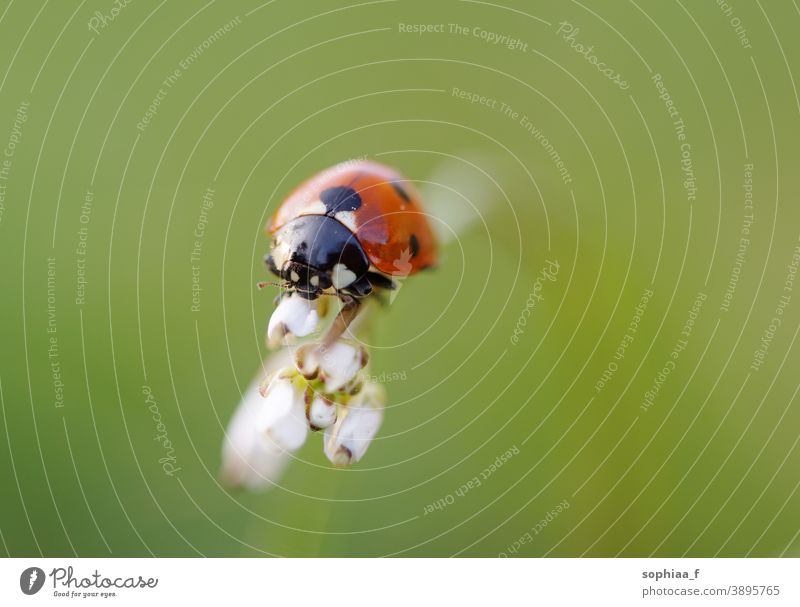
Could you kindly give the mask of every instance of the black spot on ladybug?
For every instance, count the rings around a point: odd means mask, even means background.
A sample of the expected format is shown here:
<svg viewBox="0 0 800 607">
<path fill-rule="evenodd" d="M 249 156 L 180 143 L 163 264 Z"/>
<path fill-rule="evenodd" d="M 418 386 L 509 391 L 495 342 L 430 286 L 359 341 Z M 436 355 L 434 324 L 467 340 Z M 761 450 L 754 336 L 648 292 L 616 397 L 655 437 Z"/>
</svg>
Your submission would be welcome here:
<svg viewBox="0 0 800 607">
<path fill-rule="evenodd" d="M 347 211 L 355 211 L 361 206 L 362 202 L 361 198 L 355 190 L 349 187 L 344 187 L 338 186 L 329 188 L 321 192 L 320 198 L 326 208 L 326 215 L 331 216 L 338 212 Z"/>
<path fill-rule="evenodd" d="M 391 184 L 397 193 L 403 198 L 406 203 L 409 203 L 411 200 L 409 195 L 399 182 L 395 181 L 392 181 Z"/>
<path fill-rule="evenodd" d="M 417 256 L 419 254 L 420 246 L 417 236 L 415 234 L 411 234 L 409 241 L 410 248 L 411 250 L 412 258 Z"/>
</svg>

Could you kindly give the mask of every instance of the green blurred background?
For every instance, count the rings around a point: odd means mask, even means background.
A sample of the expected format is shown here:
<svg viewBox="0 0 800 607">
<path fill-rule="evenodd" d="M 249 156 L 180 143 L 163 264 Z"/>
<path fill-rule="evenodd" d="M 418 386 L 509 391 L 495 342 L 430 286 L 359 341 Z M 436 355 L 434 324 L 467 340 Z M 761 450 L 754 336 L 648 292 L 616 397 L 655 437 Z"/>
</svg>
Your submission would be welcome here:
<svg viewBox="0 0 800 607">
<path fill-rule="evenodd" d="M 771 556 L 800 554 L 798 332 L 800 294 L 786 289 L 800 232 L 800 131 L 798 10 L 793 2 L 509 2 L 391 0 L 361 3 L 262 1 L 16 2 L 0 6 L 2 157 L 0 239 L 3 274 L 1 367 L 0 529 L 4 552 L 13 556 L 378 555 L 431 556 Z M 443 249 L 439 270 L 413 278 L 375 322 L 370 373 L 405 377 L 386 383 L 390 404 L 382 430 L 362 462 L 348 470 L 332 469 L 312 435 L 278 488 L 263 494 L 226 492 L 216 480 L 224 428 L 265 353 L 263 336 L 273 297 L 255 289 L 268 243 L 260 228 L 291 187 L 326 166 L 359 156 L 394 165 L 432 197 L 450 192 L 433 177 L 447 162 L 461 168 L 464 179 L 446 185 L 490 210 Z M 143 390 L 155 398 L 179 470 L 168 476 L 159 462 L 165 452 Z M 672 358 L 697 297 L 703 299 L 684 349 Z M 215 190 L 199 239 L 194 235 L 208 188 Z M 535 284 L 548 260 L 560 264 L 556 279 Z M 643 294 L 652 292 L 635 334 L 629 328 Z M 438 32 L 410 33 L 404 24 L 442 24 Z M 674 105 L 672 117 L 654 79 L 659 73 Z M 200 284 L 199 310 L 192 311 L 193 265 Z M 646 400 L 667 362 L 674 362 L 654 398 Z M 487 97 L 486 105 L 460 98 L 454 88 Z M 752 165 L 752 205 L 746 207 L 746 166 Z M 483 472 L 509 449 L 512 456 L 490 473 Z M 606 77 L 595 63 L 603 63 L 627 85 Z M 471 214 L 453 198 L 450 215 Z M 775 316 L 781 324 L 762 342 Z M 519 44 L 494 44 L 503 35 Z M 156 113 L 141 123 L 157 98 Z"/>
</svg>

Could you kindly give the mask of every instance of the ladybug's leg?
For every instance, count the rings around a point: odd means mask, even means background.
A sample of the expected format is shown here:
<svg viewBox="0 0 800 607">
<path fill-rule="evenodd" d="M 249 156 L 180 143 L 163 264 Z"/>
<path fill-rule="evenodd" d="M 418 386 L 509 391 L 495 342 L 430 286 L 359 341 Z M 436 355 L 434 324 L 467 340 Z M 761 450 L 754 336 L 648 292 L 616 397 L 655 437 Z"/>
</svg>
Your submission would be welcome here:
<svg viewBox="0 0 800 607">
<path fill-rule="evenodd" d="M 385 275 L 377 272 L 368 272 L 367 277 L 373 287 L 383 289 L 395 290 L 397 287 L 396 283 L 392 279 Z"/>
<path fill-rule="evenodd" d="M 322 342 L 324 347 L 330 346 L 338 340 L 347 330 L 350 325 L 357 316 L 360 309 L 360 301 L 356 298 L 350 295 L 342 294 L 343 305 L 327 332 Z"/>
<path fill-rule="evenodd" d="M 347 286 L 344 291 L 339 292 L 341 297 L 343 293 L 346 293 L 348 297 L 355 297 L 360 299 L 372 294 L 373 288 L 367 274 Z"/>
</svg>

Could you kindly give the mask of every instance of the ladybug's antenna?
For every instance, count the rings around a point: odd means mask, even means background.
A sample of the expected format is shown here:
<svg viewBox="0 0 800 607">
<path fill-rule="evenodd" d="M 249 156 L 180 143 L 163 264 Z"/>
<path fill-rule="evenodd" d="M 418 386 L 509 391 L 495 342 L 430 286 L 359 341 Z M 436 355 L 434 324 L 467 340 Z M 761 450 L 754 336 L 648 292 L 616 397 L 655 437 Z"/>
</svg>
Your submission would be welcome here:
<svg viewBox="0 0 800 607">
<path fill-rule="evenodd" d="M 275 286 L 281 288 L 287 288 L 288 284 L 284 282 L 270 281 L 258 281 L 257 286 L 260 290 L 268 286 Z"/>
</svg>

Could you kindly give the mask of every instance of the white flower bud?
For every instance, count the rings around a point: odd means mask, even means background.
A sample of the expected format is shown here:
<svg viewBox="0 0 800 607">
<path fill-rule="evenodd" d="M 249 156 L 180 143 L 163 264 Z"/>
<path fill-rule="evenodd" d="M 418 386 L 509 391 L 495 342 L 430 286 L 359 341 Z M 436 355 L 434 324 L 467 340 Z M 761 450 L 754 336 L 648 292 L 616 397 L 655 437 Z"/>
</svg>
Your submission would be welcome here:
<svg viewBox="0 0 800 607">
<path fill-rule="evenodd" d="M 316 395 L 312 401 L 308 411 L 308 420 L 312 427 L 323 429 L 330 427 L 336 420 L 337 414 L 337 407 L 335 403 L 320 395 Z"/>
<path fill-rule="evenodd" d="M 325 390 L 330 393 L 340 390 L 353 380 L 357 373 L 367 364 L 367 355 L 364 349 L 348 342 L 338 341 L 328 346 L 318 349 L 318 364 L 325 382 Z"/>
<path fill-rule="evenodd" d="M 256 429 L 265 436 L 265 440 L 273 442 L 277 446 L 292 451 L 299 449 L 305 442 L 308 430 L 308 424 L 305 413 L 304 391 L 289 379 L 281 378 L 275 378 L 267 388 L 265 397 L 256 420 Z"/>
<path fill-rule="evenodd" d="M 315 343 L 306 343 L 298 347 L 295 351 L 294 359 L 297 370 L 307 379 L 313 379 L 317 377 L 319 369 L 318 353 L 319 345 Z"/>
<path fill-rule="evenodd" d="M 268 341 L 271 346 L 277 346 L 286 335 L 290 334 L 300 337 L 307 336 L 315 330 L 319 322 L 316 302 L 305 299 L 295 294 L 291 294 L 282 298 L 278 306 L 270 317 L 267 334 Z"/>
<path fill-rule="evenodd" d="M 232 488 L 245 487 L 252 490 L 269 488 L 279 481 L 289 461 L 289 456 L 285 451 L 270 441 L 265 440 L 257 430 L 256 420 L 263 405 L 264 400 L 259 391 L 260 377 L 250 385 L 229 424 L 223 444 L 220 476 L 223 483 Z"/>
<path fill-rule="evenodd" d="M 358 461 L 363 457 L 382 423 L 385 394 L 381 385 L 374 383 L 368 383 L 350 402 L 346 407 L 341 407 L 340 413 L 336 423 L 325 432 L 324 441 L 324 450 L 326 455 L 333 464 L 339 467 L 345 466 Z"/>
</svg>

